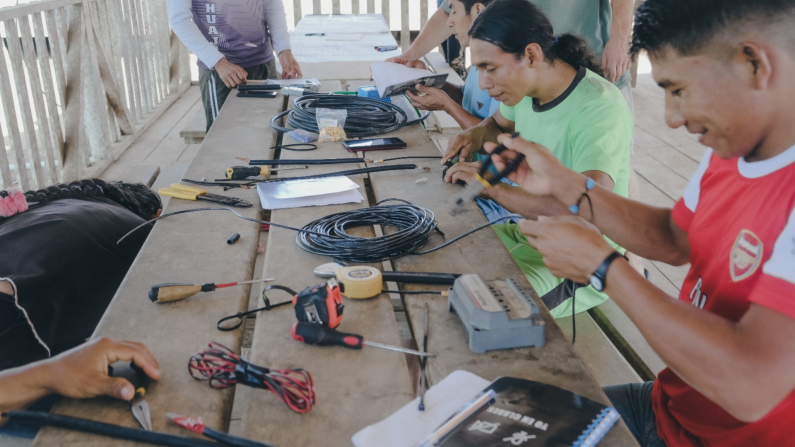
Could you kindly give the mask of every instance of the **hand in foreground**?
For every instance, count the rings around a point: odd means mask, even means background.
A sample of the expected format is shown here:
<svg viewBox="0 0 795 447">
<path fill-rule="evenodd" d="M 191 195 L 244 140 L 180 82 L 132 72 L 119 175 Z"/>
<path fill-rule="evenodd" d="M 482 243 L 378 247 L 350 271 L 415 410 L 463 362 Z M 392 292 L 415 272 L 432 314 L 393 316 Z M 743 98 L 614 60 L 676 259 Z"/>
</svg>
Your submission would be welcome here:
<svg viewBox="0 0 795 447">
<path fill-rule="evenodd" d="M 410 68 L 427 69 L 427 67 L 423 61 L 419 59 L 400 56 L 394 57 L 386 59 L 385 62 L 389 62 L 396 63 L 403 65 Z"/>
<path fill-rule="evenodd" d="M 546 147 L 527 141 L 520 137 L 512 139 L 509 134 L 498 135 L 498 141 L 506 146 L 507 150 L 503 151 L 500 155 L 492 155 L 492 160 L 496 168 L 500 171 L 504 170 L 510 162 L 514 160 L 520 152 L 526 156 L 514 172 L 508 175 L 509 179 L 531 194 L 542 196 L 553 195 L 559 185 L 572 180 L 568 176 L 572 174 L 581 175 L 568 169 Z M 490 153 L 496 148 L 498 144 L 488 142 L 484 146 L 485 150 Z"/>
<path fill-rule="evenodd" d="M 447 104 L 452 100 L 445 92 L 438 88 L 428 87 L 418 83 L 415 88 L 419 93 L 425 95 L 423 96 L 407 91 L 406 93 L 410 100 L 413 106 L 423 110 L 444 110 Z"/>
<path fill-rule="evenodd" d="M 482 148 L 485 135 L 485 130 L 478 125 L 458 134 L 449 141 L 447 150 L 443 157 L 441 164 L 445 163 L 451 158 L 458 154 L 461 161 L 466 161 L 471 160 L 471 156 Z"/>
<path fill-rule="evenodd" d="M 216 70 L 221 79 L 227 87 L 231 89 L 236 87 L 241 84 L 246 84 L 247 72 L 241 67 L 230 62 L 224 57 L 217 62 L 213 68 Z"/>
<path fill-rule="evenodd" d="M 117 341 L 106 338 L 100 338 L 75 348 L 43 363 L 43 383 L 52 392 L 73 398 L 89 398 L 105 395 L 128 401 L 134 397 L 134 389 L 132 384 L 124 378 L 116 378 L 108 376 L 108 365 L 120 361 L 131 361 L 143 369 L 145 373 L 153 379 L 158 380 L 161 376 L 158 363 L 146 346 L 140 343 L 128 341 Z"/>
<path fill-rule="evenodd" d="M 560 278 L 567 278 L 579 283 L 590 283 L 590 276 L 614 249 L 607 242 L 595 226 L 578 216 L 570 215 L 549 217 L 540 216 L 537 221 L 523 220 L 519 222 L 520 231 L 527 237 L 529 243 L 541 253 L 545 264 L 553 275 Z"/>
<path fill-rule="evenodd" d="M 281 79 L 298 79 L 303 77 L 301 69 L 298 63 L 293 56 L 291 50 L 285 50 L 278 54 L 280 64 L 282 69 Z"/>
<path fill-rule="evenodd" d="M 630 39 L 619 36 L 609 38 L 602 55 L 602 66 L 609 81 L 613 83 L 624 73 L 629 69 L 632 61 L 629 54 L 630 46 Z"/>
<path fill-rule="evenodd" d="M 462 162 L 455 163 L 445 174 L 444 181 L 447 182 L 454 183 L 459 180 L 464 182 L 467 184 L 474 180 L 474 176 L 480 168 L 481 164 L 480 162 Z"/>
</svg>

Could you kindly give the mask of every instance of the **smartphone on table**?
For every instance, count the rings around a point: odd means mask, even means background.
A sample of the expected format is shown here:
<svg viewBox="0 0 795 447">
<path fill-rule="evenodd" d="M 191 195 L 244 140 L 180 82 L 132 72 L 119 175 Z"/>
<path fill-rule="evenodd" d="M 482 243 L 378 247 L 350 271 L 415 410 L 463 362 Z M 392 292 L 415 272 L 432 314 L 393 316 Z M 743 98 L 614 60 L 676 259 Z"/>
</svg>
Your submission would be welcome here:
<svg viewBox="0 0 795 447">
<path fill-rule="evenodd" d="M 392 138 L 363 139 L 355 140 L 347 140 L 342 142 L 343 146 L 350 152 L 393 149 L 401 149 L 406 148 L 406 143 L 399 138 L 392 137 Z"/>
</svg>

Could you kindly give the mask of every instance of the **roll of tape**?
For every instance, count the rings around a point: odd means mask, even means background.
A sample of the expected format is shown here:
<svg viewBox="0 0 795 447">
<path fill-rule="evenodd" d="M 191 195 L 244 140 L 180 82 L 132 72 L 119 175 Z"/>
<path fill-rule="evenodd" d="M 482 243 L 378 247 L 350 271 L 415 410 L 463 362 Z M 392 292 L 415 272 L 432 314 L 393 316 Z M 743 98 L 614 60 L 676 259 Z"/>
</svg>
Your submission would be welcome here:
<svg viewBox="0 0 795 447">
<path fill-rule="evenodd" d="M 343 286 L 341 290 L 342 294 L 348 298 L 357 299 L 371 298 L 380 294 L 382 289 L 382 275 L 381 271 L 375 268 L 367 266 L 356 266 L 354 267 L 344 267 L 336 271 L 336 275 L 337 279 Z"/>
</svg>

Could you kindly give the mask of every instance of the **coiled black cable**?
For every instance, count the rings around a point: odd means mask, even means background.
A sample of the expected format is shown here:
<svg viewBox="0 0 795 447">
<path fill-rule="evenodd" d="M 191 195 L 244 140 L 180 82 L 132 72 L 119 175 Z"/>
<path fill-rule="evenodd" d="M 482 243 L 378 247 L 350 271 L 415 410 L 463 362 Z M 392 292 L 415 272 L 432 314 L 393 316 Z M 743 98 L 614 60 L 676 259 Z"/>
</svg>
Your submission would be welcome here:
<svg viewBox="0 0 795 447">
<path fill-rule="evenodd" d="M 229 207 L 211 207 L 190 209 L 164 214 L 134 228 L 117 241 L 117 244 L 145 225 L 170 216 L 201 211 L 229 211 L 244 220 L 261 223 L 298 232 L 296 243 L 305 251 L 347 261 L 366 263 L 390 260 L 409 255 L 423 255 L 436 251 L 489 226 L 509 218 L 523 219 L 522 215 L 514 214 L 505 215 L 483 224 L 428 250 L 417 251 L 427 243 L 432 232 L 436 231 L 445 236 L 437 227 L 434 213 L 426 208 L 419 207 L 401 199 L 390 198 L 381 201 L 374 207 L 334 214 L 315 221 L 300 229 L 267 221 L 246 217 Z M 369 226 L 380 225 L 383 229 L 390 226 L 398 228 L 397 232 L 371 238 L 349 235 L 345 230 L 360 226 Z M 390 201 L 402 202 L 404 205 L 381 205 Z"/>
<path fill-rule="evenodd" d="M 293 108 L 278 114 L 271 119 L 271 126 L 276 130 L 287 133 L 294 129 L 299 129 L 315 133 L 319 133 L 316 116 L 317 108 L 338 109 L 344 109 L 348 112 L 344 127 L 347 138 L 360 138 L 374 136 L 396 131 L 408 125 L 419 123 L 429 117 L 428 113 L 416 120 L 409 121 L 407 114 L 399 107 L 389 102 L 366 97 L 344 95 L 310 94 L 295 98 Z M 285 117 L 287 125 L 293 129 L 282 127 L 277 124 L 280 118 Z"/>
</svg>

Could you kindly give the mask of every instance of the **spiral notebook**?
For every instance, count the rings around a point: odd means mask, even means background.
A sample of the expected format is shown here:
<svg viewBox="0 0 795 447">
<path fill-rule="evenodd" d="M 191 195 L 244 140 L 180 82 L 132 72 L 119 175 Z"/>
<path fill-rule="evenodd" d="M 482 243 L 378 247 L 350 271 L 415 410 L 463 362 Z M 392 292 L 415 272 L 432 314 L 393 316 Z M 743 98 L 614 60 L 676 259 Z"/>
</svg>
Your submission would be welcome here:
<svg viewBox="0 0 795 447">
<path fill-rule="evenodd" d="M 454 429 L 442 437 L 438 445 L 449 447 L 536 446 L 558 446 L 589 447 L 597 445 L 620 417 L 615 409 L 554 386 L 523 379 L 503 377 L 490 384 L 484 391 L 492 390 L 497 394 L 492 403 L 485 405 L 464 420 Z"/>
</svg>

